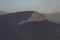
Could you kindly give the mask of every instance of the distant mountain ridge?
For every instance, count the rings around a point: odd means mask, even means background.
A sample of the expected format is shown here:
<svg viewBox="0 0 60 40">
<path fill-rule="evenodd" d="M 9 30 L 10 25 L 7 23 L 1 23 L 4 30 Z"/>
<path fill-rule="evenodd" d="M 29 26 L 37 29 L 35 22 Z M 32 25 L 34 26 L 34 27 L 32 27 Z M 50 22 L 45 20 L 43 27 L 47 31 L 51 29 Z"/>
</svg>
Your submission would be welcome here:
<svg viewBox="0 0 60 40">
<path fill-rule="evenodd" d="M 2 11 L 0 11 L 0 15 L 4 15 L 9 13 L 8 12 Z"/>
<path fill-rule="evenodd" d="M 54 22 L 58 24 L 60 24 L 60 12 L 56 12 L 56 13 L 49 14 L 45 14 L 46 17 L 45 18 L 50 21 Z"/>
</svg>

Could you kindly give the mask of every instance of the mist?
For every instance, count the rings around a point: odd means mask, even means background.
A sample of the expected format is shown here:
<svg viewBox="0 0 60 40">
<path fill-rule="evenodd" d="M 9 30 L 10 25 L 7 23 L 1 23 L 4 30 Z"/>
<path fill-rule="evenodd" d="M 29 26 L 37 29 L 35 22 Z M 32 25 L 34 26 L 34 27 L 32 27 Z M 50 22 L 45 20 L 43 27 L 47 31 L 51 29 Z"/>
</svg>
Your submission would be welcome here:
<svg viewBox="0 0 60 40">
<path fill-rule="evenodd" d="M 42 13 L 47 13 L 45 14 L 49 13 L 47 14 L 51 13 L 60 12 L 60 0 L 0 0 L 0 11 L 13 12 L 28 11 L 36 11 Z"/>
</svg>

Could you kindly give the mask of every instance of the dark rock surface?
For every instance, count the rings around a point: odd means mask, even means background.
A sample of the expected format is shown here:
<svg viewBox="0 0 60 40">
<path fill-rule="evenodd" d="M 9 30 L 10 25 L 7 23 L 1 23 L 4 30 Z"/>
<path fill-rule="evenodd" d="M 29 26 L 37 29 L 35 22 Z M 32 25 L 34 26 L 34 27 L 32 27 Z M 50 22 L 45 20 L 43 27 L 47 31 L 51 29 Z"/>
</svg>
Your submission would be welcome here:
<svg viewBox="0 0 60 40">
<path fill-rule="evenodd" d="M 20 25 L 21 27 L 23 27 L 24 30 L 22 32 L 21 31 L 18 32 L 18 39 L 21 40 L 21 37 L 22 37 L 22 40 L 60 40 L 59 36 L 60 37 L 60 34 L 59 34 L 60 33 L 60 28 L 59 28 L 60 27 L 60 25 L 56 24 L 52 22 L 45 20 L 44 21 L 38 21 L 38 22 L 37 21 L 34 21 L 34 22 L 28 22 L 23 24 L 23 25 Z M 59 30 L 58 32 L 57 30 Z M 58 28 L 59 28 L 59 29 Z M 23 37 L 22 37 L 23 36 Z M 20 38 L 19 38 L 20 37 Z"/>
<path fill-rule="evenodd" d="M 24 11 L 26 12 L 19 12 L 8 14 L 4 15 L 0 15 L 0 40 L 16 40 L 15 35 L 16 35 L 15 32 L 16 34 L 16 29 L 18 28 L 15 28 L 20 26 L 17 24 L 17 23 L 23 20 L 25 20 L 31 16 L 33 11 L 26 11 L 28 12 Z"/>
</svg>

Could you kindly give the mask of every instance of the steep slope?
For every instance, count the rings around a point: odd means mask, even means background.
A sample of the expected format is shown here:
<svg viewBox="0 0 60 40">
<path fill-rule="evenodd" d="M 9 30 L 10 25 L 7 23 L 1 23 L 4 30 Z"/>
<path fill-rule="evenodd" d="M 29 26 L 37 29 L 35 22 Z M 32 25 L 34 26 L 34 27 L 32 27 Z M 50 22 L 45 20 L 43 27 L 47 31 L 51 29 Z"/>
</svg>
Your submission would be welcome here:
<svg viewBox="0 0 60 40">
<path fill-rule="evenodd" d="M 19 22 L 23 20 L 25 20 L 31 16 L 32 11 L 28 12 L 29 11 L 25 12 L 18 12 L 9 14 L 1 15 L 0 16 L 0 40 L 16 40 L 16 33 L 17 29 L 16 31 L 17 27 L 21 27 L 18 25 L 18 21 Z"/>
<path fill-rule="evenodd" d="M 1 16 L 5 16 L 6 19 L 7 17 L 9 21 L 13 23 L 17 23 L 21 21 L 26 20 L 32 15 L 33 11 L 22 11 L 24 12 L 19 12 L 6 14 L 5 15 L 1 15 Z"/>
<path fill-rule="evenodd" d="M 45 16 L 42 14 L 34 11 L 30 17 L 26 20 L 20 22 L 19 24 L 22 24 L 26 22 L 35 21 L 40 21 L 45 20 Z"/>
</svg>

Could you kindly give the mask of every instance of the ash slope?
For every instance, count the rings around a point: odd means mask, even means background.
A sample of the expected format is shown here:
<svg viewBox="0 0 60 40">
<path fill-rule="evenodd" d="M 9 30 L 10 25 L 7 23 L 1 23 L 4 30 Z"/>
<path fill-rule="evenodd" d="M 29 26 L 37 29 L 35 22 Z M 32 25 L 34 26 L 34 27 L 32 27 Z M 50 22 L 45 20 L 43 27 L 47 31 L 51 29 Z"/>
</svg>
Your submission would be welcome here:
<svg viewBox="0 0 60 40">
<path fill-rule="evenodd" d="M 23 31 L 19 30 L 17 33 L 18 36 L 16 37 L 20 40 L 57 40 L 55 39 L 60 40 L 60 25 L 54 23 L 47 20 L 42 20 L 44 21 L 37 21 L 27 22 L 19 26 L 23 28 L 21 28 L 22 30 Z"/>
</svg>

